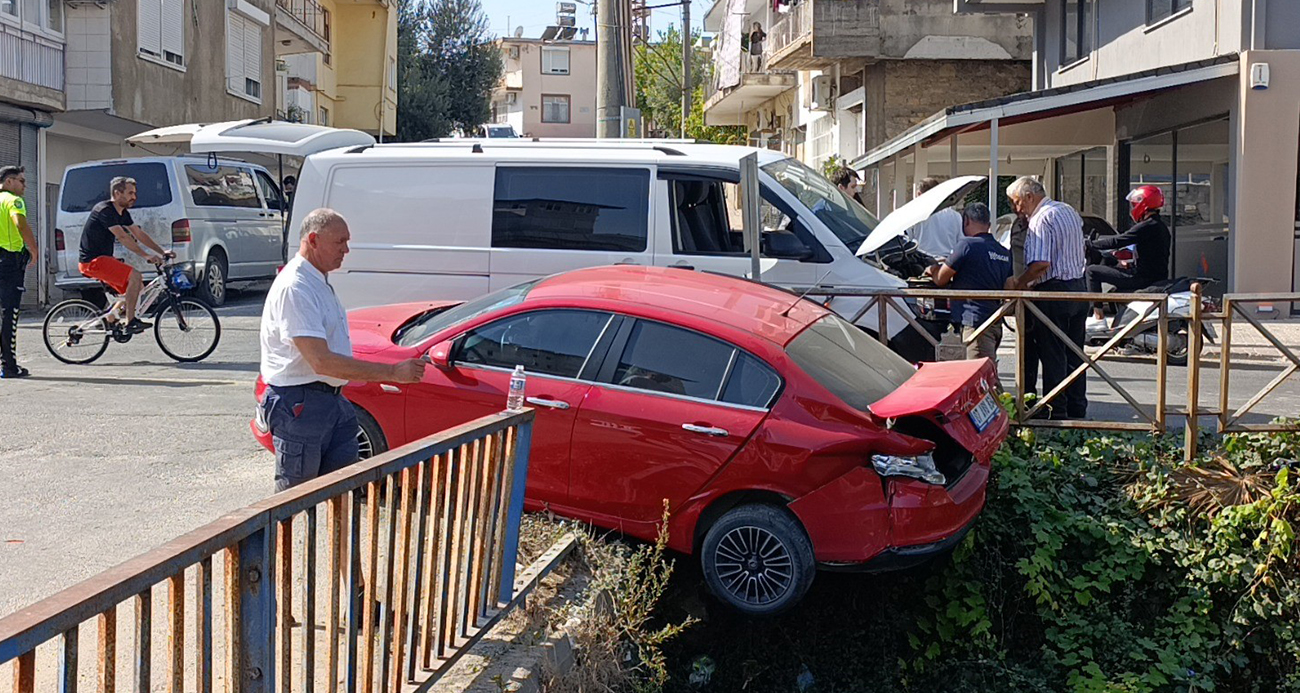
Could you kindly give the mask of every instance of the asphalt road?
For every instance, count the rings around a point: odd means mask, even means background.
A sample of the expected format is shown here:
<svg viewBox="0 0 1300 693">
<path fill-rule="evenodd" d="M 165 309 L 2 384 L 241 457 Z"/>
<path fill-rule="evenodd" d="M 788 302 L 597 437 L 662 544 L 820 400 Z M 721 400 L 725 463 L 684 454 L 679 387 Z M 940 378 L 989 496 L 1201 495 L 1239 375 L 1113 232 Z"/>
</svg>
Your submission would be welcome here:
<svg viewBox="0 0 1300 693">
<path fill-rule="evenodd" d="M 255 443 L 248 430 L 258 356 L 257 331 L 263 292 L 237 293 L 220 311 L 223 333 L 218 350 L 201 364 L 177 364 L 164 356 L 148 332 L 125 345 L 112 344 L 102 359 L 88 366 L 67 366 L 50 357 L 40 341 L 41 314 L 24 315 L 18 349 L 34 377 L 21 381 L 0 380 L 0 576 L 0 616 L 16 610 L 268 494 L 272 489 L 272 457 Z M 1142 402 L 1155 402 L 1154 366 L 1107 360 L 1104 366 Z M 1233 402 L 1238 405 L 1281 370 L 1280 361 L 1253 361 L 1234 373 Z M 1096 376 L 1090 377 L 1091 416 L 1116 420 L 1135 420 L 1126 403 Z M 1297 381 L 1264 402 L 1253 422 L 1300 411 L 1300 385 Z M 1184 401 L 1186 369 L 1172 368 L 1168 395 L 1170 404 Z M 1203 370 L 1202 402 L 1207 405 L 1217 403 L 1218 369 Z M 1009 353 L 1001 360 L 1005 383 L 1012 382 L 1012 360 Z"/>
</svg>

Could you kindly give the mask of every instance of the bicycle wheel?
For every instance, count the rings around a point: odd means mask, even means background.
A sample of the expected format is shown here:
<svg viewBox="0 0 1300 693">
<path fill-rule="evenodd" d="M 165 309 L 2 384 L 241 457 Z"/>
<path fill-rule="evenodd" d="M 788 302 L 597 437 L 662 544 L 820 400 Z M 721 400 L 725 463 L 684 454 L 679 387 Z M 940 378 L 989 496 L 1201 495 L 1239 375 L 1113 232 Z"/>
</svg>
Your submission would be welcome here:
<svg viewBox="0 0 1300 693">
<path fill-rule="evenodd" d="M 217 314 L 210 306 L 198 299 L 186 297 L 172 300 L 156 314 L 154 325 L 155 337 L 162 351 L 170 357 L 181 362 L 196 362 L 205 358 L 215 350 L 220 337 L 220 325 Z"/>
<path fill-rule="evenodd" d="M 110 336 L 102 320 L 97 319 L 103 311 L 88 301 L 77 299 L 60 302 L 51 309 L 44 320 L 43 337 L 46 347 L 55 358 L 62 362 L 70 364 L 87 364 L 99 358 L 107 348 Z"/>
</svg>

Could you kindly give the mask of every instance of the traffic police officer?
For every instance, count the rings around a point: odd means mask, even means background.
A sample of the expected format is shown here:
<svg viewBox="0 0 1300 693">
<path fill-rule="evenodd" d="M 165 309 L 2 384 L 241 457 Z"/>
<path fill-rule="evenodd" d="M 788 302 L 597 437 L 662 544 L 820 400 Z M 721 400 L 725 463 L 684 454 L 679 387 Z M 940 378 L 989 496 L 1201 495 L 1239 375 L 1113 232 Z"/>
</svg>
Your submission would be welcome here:
<svg viewBox="0 0 1300 693">
<path fill-rule="evenodd" d="M 21 298 L 24 291 L 24 277 L 27 264 L 36 254 L 37 248 L 33 234 L 27 222 L 26 208 L 23 197 L 26 187 L 25 169 L 18 166 L 0 167 L 0 378 L 19 378 L 29 375 L 28 370 L 18 365 L 16 359 L 16 336 Z"/>
</svg>

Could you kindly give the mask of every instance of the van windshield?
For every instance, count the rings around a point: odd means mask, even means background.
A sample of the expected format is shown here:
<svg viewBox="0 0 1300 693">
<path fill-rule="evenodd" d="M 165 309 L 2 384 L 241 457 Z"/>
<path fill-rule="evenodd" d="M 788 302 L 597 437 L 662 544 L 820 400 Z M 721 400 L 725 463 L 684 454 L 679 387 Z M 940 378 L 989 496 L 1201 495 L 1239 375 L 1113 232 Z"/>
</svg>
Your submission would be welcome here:
<svg viewBox="0 0 1300 693">
<path fill-rule="evenodd" d="M 135 179 L 137 184 L 137 200 L 133 208 L 144 208 L 164 206 L 171 203 L 173 199 L 167 168 L 163 163 L 122 163 L 87 166 L 67 171 L 61 193 L 60 209 L 66 212 L 88 212 L 99 202 L 110 199 L 110 183 L 113 178 L 123 176 Z"/>
<path fill-rule="evenodd" d="M 795 159 L 787 158 L 760 167 L 805 205 L 854 253 L 879 222 L 876 218 L 860 204 L 850 198 L 824 176 Z"/>
<path fill-rule="evenodd" d="M 496 291 L 446 310 L 427 313 L 406 325 L 395 336 L 396 343 L 401 346 L 415 346 L 433 335 L 450 326 L 466 321 L 493 310 L 518 304 L 523 301 L 529 292 L 542 279 L 538 279 Z"/>
</svg>

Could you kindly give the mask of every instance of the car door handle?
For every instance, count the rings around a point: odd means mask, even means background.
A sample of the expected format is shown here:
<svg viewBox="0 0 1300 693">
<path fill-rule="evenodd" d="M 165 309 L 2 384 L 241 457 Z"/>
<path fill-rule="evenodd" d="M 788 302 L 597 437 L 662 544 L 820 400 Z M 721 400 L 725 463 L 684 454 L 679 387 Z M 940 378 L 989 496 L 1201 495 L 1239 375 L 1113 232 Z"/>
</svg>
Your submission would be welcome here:
<svg viewBox="0 0 1300 693">
<path fill-rule="evenodd" d="M 730 433 L 725 429 L 714 427 L 702 426 L 686 423 L 688 424 L 682 424 L 682 428 L 687 431 L 708 435 L 714 437 L 727 437 Z"/>
<path fill-rule="evenodd" d="M 561 410 L 566 410 L 570 408 L 570 403 L 552 399 L 536 397 L 527 397 L 525 401 L 529 404 L 542 407 Z"/>
</svg>

